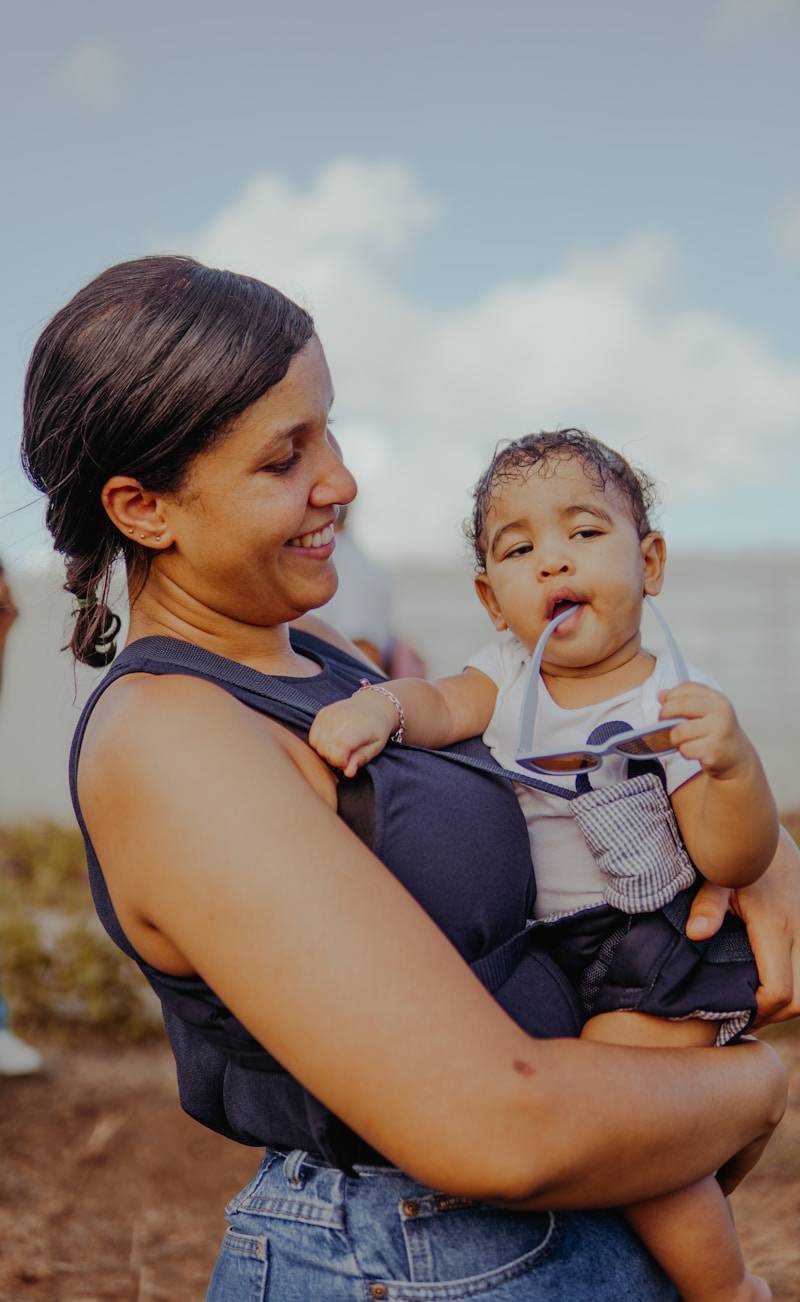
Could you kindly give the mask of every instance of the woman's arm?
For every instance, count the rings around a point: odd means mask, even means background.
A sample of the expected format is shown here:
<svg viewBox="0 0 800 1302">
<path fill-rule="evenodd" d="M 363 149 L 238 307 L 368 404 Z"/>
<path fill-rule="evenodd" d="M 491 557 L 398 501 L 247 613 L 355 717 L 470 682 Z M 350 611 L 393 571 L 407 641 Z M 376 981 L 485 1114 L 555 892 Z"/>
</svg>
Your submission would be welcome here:
<svg viewBox="0 0 800 1302">
<path fill-rule="evenodd" d="M 533 1041 L 502 1011 L 413 898 L 339 819 L 296 756 L 297 739 L 212 685 L 192 678 L 139 678 L 119 682 L 99 701 L 88 730 L 79 775 L 83 811 L 125 931 L 145 957 L 161 953 L 165 938 L 186 965 L 199 972 L 245 1025 L 303 1084 L 373 1146 L 421 1181 L 448 1192 L 487 1199 L 526 1200 L 526 1205 L 564 1207 L 621 1204 L 683 1186 L 715 1169 L 775 1125 L 784 1104 L 783 1074 L 770 1048 L 753 1042 L 725 1050 L 647 1051 L 573 1041 Z"/>
</svg>

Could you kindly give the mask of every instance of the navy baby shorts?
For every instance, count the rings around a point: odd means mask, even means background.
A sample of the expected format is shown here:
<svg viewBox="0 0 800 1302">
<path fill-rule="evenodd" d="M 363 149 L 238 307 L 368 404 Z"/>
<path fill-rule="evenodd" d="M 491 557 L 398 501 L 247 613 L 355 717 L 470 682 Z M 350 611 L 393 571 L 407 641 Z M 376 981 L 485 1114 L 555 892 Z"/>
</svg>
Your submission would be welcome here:
<svg viewBox="0 0 800 1302">
<path fill-rule="evenodd" d="M 568 917 L 540 922 L 536 927 L 536 940 L 566 974 L 576 990 L 587 1018 L 603 1013 L 629 1009 L 665 1018 L 713 1020 L 718 1023 L 717 1045 L 730 1043 L 750 1027 L 755 1019 L 758 974 L 742 921 L 728 913 L 719 934 L 703 942 L 688 940 L 683 929 L 694 897 L 701 883 L 699 879 L 662 908 L 651 913 L 627 914 L 605 903 Z"/>
</svg>

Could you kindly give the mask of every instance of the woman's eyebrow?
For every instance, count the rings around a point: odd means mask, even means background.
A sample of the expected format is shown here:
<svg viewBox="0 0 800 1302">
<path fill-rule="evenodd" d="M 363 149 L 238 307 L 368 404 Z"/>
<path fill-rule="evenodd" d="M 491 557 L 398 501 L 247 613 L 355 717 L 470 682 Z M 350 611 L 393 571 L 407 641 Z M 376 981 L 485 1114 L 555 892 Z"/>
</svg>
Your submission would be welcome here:
<svg viewBox="0 0 800 1302">
<path fill-rule="evenodd" d="M 613 524 L 612 517 L 602 508 L 596 505 L 582 504 L 569 505 L 561 510 L 562 517 L 567 517 L 580 514 L 588 513 L 602 520 L 609 525 Z"/>
<path fill-rule="evenodd" d="M 305 433 L 310 428 L 310 421 L 298 423 L 276 432 L 256 451 L 255 456 L 256 460 L 265 459 L 276 453 L 282 444 L 287 440 Z"/>
<path fill-rule="evenodd" d="M 317 422 L 312 416 L 286 428 L 277 430 L 262 447 L 261 453 L 266 456 L 278 446 L 281 442 L 306 433 L 315 426 Z M 332 392 L 324 420 L 328 416 L 335 400 L 335 396 Z"/>
</svg>

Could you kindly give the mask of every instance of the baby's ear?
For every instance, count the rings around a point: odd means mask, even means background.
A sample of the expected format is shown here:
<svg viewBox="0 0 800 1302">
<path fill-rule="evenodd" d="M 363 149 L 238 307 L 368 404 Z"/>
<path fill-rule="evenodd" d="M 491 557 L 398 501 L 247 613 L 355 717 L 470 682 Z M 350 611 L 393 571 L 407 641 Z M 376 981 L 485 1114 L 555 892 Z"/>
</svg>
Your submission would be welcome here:
<svg viewBox="0 0 800 1302">
<path fill-rule="evenodd" d="M 643 564 L 643 595 L 655 596 L 660 592 L 663 584 L 667 553 L 666 543 L 662 534 L 655 532 L 650 532 L 641 541 L 640 545 Z"/>
<path fill-rule="evenodd" d="M 476 593 L 481 603 L 486 610 L 495 627 L 499 631 L 507 631 L 508 625 L 503 615 L 492 588 L 488 577 L 484 572 L 475 576 L 474 584 Z"/>
</svg>

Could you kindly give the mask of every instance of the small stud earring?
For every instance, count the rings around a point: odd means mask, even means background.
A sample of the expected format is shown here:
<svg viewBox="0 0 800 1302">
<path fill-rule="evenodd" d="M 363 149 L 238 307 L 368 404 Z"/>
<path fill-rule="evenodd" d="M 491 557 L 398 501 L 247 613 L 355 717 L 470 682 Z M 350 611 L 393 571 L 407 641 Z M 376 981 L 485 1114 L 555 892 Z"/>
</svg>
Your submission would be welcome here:
<svg viewBox="0 0 800 1302">
<path fill-rule="evenodd" d="M 140 540 L 146 540 L 147 535 L 144 533 L 139 534 Z"/>
<path fill-rule="evenodd" d="M 160 542 L 162 538 L 163 534 L 160 534 L 155 536 L 155 540 L 156 542 Z"/>
<path fill-rule="evenodd" d="M 134 530 L 130 529 L 129 528 L 128 533 L 133 533 L 133 531 Z"/>
</svg>

